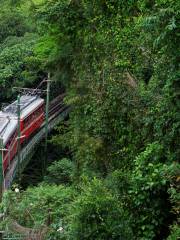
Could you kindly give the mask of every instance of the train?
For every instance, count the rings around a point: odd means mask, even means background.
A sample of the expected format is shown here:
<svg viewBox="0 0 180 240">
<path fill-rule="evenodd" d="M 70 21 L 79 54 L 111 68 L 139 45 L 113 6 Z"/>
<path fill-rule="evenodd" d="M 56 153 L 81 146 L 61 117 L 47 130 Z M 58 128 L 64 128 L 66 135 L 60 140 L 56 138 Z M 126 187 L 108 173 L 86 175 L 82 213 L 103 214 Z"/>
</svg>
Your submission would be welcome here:
<svg viewBox="0 0 180 240">
<path fill-rule="evenodd" d="M 25 144 L 31 137 L 40 128 L 44 121 L 45 117 L 45 103 L 44 99 L 37 95 L 22 95 L 20 98 L 20 134 L 21 132 L 20 144 Z M 4 173 L 6 172 L 17 152 L 18 146 L 18 120 L 17 105 L 19 104 L 15 101 L 7 106 L 0 112 L 0 137 L 3 144 L 2 149 L 3 147 L 3 167 Z"/>
</svg>

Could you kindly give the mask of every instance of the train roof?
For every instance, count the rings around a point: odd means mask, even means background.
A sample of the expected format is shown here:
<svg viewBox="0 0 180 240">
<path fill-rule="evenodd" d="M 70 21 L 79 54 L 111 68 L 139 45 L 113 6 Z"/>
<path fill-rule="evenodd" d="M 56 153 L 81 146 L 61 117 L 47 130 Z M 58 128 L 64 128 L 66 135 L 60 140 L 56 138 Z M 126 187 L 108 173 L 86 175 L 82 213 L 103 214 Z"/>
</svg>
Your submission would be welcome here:
<svg viewBox="0 0 180 240">
<path fill-rule="evenodd" d="M 16 116 L 12 114 L 8 114 L 1 111 L 0 112 L 0 138 L 2 138 L 3 142 L 3 146 L 5 146 L 8 140 L 14 132 L 16 130 L 18 122 L 17 123 L 17 119 Z"/>
<path fill-rule="evenodd" d="M 21 118 L 25 118 L 27 116 L 35 109 L 43 103 L 44 101 L 43 99 L 36 95 L 37 96 L 26 95 L 24 95 L 20 97 L 20 104 Z M 7 113 L 13 114 L 17 115 L 17 101 L 14 102 L 6 107 L 3 111 Z"/>
</svg>

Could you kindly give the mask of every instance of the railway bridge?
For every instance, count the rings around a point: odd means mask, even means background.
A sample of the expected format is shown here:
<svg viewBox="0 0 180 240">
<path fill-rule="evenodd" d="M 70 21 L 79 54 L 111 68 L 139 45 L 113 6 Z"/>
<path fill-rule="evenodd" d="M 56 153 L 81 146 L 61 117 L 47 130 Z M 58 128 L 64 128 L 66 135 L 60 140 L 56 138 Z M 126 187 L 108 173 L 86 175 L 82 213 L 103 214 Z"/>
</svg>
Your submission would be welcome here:
<svg viewBox="0 0 180 240">
<path fill-rule="evenodd" d="M 63 100 L 65 95 L 63 94 L 62 94 L 49 103 L 49 107 L 48 114 L 48 119 L 49 120 L 45 119 L 41 126 L 35 134 L 29 139 L 27 143 L 22 146 L 19 153 L 19 157 L 17 153 L 11 162 L 10 162 L 6 172 L 3 171 L 3 167 L 0 168 L 2 172 L 1 171 L 2 185 L 2 192 L 11 187 L 12 183 L 19 173 L 22 172 L 31 159 L 35 151 L 35 147 L 42 139 L 46 137 L 47 131 L 50 132 L 59 122 L 64 120 L 67 115 L 68 115 L 70 108 L 64 104 Z M 4 149 L 1 149 L 0 153 L 0 157 L 2 160 Z"/>
</svg>

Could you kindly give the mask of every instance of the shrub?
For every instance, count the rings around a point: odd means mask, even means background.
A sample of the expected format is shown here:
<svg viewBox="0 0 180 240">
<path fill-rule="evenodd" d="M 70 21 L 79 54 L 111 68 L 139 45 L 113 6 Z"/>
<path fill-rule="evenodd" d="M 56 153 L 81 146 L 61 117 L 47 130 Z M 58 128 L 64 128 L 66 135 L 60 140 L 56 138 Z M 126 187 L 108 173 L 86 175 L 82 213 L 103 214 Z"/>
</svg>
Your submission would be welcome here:
<svg viewBox="0 0 180 240">
<path fill-rule="evenodd" d="M 85 240 L 95 240 L 123 239 L 121 240 L 133 239 L 130 224 L 130 218 L 125 210 L 123 210 L 116 197 L 112 195 L 108 189 L 104 185 L 100 180 L 95 179 L 91 182 L 87 183 L 83 186 L 81 194 L 77 198 L 73 204 L 70 209 L 71 215 L 69 220 L 70 222 L 68 233 L 70 239 Z"/>
<path fill-rule="evenodd" d="M 68 159 L 65 158 L 59 161 L 54 162 L 48 169 L 48 174 L 45 178 L 45 181 L 49 183 L 62 184 L 68 184 L 72 182 L 75 168 L 74 163 Z"/>
</svg>

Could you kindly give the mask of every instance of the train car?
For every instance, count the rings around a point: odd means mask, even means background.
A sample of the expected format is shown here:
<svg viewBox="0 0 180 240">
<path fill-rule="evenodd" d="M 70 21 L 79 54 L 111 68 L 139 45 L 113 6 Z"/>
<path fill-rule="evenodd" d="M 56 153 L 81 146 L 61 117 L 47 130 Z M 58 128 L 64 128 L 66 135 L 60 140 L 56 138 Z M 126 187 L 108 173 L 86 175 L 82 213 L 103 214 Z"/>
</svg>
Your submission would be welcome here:
<svg viewBox="0 0 180 240">
<path fill-rule="evenodd" d="M 42 124 L 44 120 L 45 113 L 44 112 L 44 100 L 38 96 L 24 95 L 20 97 L 20 112 L 21 110 L 20 117 L 20 122 L 21 136 L 23 136 L 21 140 L 22 143 L 25 139 L 27 140 Z M 5 112 L 17 115 L 17 101 L 15 101 L 15 102 L 11 104 L 4 109 Z"/>
<path fill-rule="evenodd" d="M 44 105 L 44 101 L 42 98 L 35 96 L 22 96 L 21 99 L 21 131 L 24 138 L 22 138 L 22 141 L 30 139 L 28 138 L 39 129 L 43 122 L 45 117 Z"/>
<path fill-rule="evenodd" d="M 44 120 L 45 113 L 44 112 L 44 100 L 41 98 L 37 96 L 23 95 L 20 99 L 20 122 L 21 140 L 21 144 L 28 140 L 31 136 L 34 133 L 40 128 Z M 0 136 L 3 140 L 3 146 L 6 150 L 3 155 L 3 161 L 4 171 L 6 171 L 9 164 L 14 157 L 17 152 L 17 130 L 18 126 L 17 105 L 17 101 L 16 101 L 4 108 L 2 112 L 0 112 Z"/>
<path fill-rule="evenodd" d="M 11 160 L 15 155 L 17 151 L 17 130 L 18 122 L 16 116 L 13 114 L 8 114 L 4 112 L 0 112 L 0 137 L 2 138 L 3 142 L 3 148 L 7 150 L 5 151 L 3 151 L 3 166 L 4 170 L 6 170 Z"/>
</svg>

